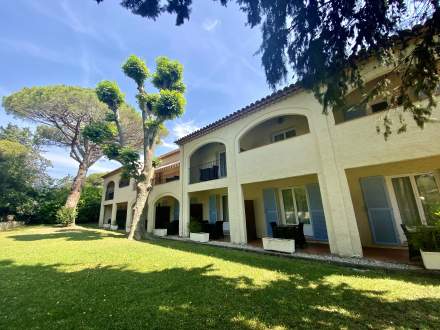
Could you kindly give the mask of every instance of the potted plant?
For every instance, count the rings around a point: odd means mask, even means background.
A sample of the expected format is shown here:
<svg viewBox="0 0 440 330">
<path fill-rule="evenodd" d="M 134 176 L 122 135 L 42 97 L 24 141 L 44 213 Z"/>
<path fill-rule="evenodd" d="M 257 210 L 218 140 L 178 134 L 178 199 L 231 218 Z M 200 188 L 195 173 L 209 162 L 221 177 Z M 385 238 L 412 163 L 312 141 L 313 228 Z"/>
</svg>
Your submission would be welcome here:
<svg viewBox="0 0 440 330">
<path fill-rule="evenodd" d="M 197 220 L 191 217 L 189 225 L 190 235 L 190 240 L 197 242 L 201 242 L 204 243 L 209 241 L 209 233 L 202 232 L 202 224 Z"/>
<path fill-rule="evenodd" d="M 426 269 L 436 270 L 440 270 L 440 219 L 432 226 L 419 226 L 412 234 L 411 238 L 411 242 L 414 247 L 420 249 L 421 254 L 424 265 Z"/>
</svg>

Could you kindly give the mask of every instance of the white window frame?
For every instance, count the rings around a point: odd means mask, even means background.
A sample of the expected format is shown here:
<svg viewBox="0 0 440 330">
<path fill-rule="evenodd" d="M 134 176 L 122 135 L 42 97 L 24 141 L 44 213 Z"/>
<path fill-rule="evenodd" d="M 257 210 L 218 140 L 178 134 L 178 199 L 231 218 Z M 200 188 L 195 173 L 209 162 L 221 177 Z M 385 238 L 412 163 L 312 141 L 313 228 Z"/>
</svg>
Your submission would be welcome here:
<svg viewBox="0 0 440 330">
<path fill-rule="evenodd" d="M 305 186 L 290 186 L 288 187 L 283 187 L 278 189 L 279 198 L 280 202 L 281 210 L 280 209 L 282 225 L 283 224 L 287 225 L 286 221 L 285 214 L 284 202 L 282 194 L 283 189 L 284 190 L 289 190 L 289 188 L 292 192 L 293 201 L 295 218 L 296 222 L 295 225 L 299 224 L 297 205 L 296 201 L 296 197 L 294 189 L 297 188 L 301 188 L 305 190 L 306 192 L 306 199 L 309 216 L 309 218 L 310 224 L 306 225 L 311 225 L 312 224 L 309 199 L 306 188 Z"/>
<path fill-rule="evenodd" d="M 273 133 L 272 134 L 271 139 L 272 143 L 284 141 L 285 140 L 289 138 L 286 138 L 286 133 L 291 132 L 289 131 L 294 131 L 296 137 L 296 129 L 293 127 L 291 127 L 284 130 Z M 282 134 L 283 134 L 283 139 L 279 141 L 275 141 L 275 136 L 279 135 Z"/>
<path fill-rule="evenodd" d="M 390 195 L 391 204 L 393 211 L 394 216 L 397 229 L 402 242 L 406 242 L 406 237 L 401 227 L 403 223 L 397 201 L 397 199 L 392 182 L 393 177 L 394 178 L 409 177 L 413 192 L 416 204 L 419 214 L 422 225 L 427 225 L 426 217 L 420 197 L 417 185 L 415 181 L 415 177 L 419 175 L 424 175 L 428 174 L 433 175 L 435 181 L 440 191 L 440 176 L 438 170 L 431 170 L 433 171 L 416 172 L 398 175 L 386 176 L 385 178 L 387 189 Z"/>
</svg>

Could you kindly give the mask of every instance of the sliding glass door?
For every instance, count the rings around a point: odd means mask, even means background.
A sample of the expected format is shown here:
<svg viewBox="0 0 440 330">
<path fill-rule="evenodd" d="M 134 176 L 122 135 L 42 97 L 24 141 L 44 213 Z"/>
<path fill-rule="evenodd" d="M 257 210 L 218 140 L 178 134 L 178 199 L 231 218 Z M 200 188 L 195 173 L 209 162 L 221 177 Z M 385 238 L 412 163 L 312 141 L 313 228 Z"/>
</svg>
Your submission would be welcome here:
<svg viewBox="0 0 440 330">
<path fill-rule="evenodd" d="M 425 173 L 421 174 L 390 177 L 395 204 L 398 210 L 397 218 L 404 224 L 408 226 L 425 225 L 433 224 L 434 218 L 435 220 L 434 212 L 440 208 L 440 192 L 438 178 L 434 173 Z"/>
</svg>

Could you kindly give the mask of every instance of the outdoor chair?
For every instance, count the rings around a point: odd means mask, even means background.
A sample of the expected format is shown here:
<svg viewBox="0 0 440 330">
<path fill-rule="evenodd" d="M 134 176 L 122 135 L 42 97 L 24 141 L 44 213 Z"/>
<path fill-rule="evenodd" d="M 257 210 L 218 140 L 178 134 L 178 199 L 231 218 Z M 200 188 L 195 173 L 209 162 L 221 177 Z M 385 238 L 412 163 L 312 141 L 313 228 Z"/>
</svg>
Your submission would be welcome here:
<svg viewBox="0 0 440 330">
<path fill-rule="evenodd" d="M 408 249 L 409 256 L 409 260 L 411 260 L 417 257 L 419 257 L 422 255 L 421 254 L 418 248 L 417 250 L 412 243 L 412 238 L 413 234 L 408 228 L 405 224 L 401 224 L 401 227 L 407 239 Z"/>
<path fill-rule="evenodd" d="M 301 223 L 297 225 L 284 225 L 280 226 L 275 222 L 271 222 L 270 224 L 272 228 L 273 237 L 275 238 L 290 239 L 294 239 L 297 247 L 303 248 L 306 243 L 306 241 L 303 228 L 305 224 Z"/>
</svg>

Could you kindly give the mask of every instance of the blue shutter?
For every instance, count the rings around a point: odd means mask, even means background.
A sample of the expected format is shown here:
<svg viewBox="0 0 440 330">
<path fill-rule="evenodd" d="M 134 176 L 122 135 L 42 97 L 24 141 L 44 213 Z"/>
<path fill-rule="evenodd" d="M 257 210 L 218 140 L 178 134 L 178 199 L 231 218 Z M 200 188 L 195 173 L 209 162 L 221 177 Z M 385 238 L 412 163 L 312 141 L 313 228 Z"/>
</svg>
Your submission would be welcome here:
<svg viewBox="0 0 440 330">
<path fill-rule="evenodd" d="M 171 220 L 179 220 L 179 203 L 176 199 L 174 203 L 173 213 L 174 219 Z"/>
<path fill-rule="evenodd" d="M 272 236 L 272 228 L 270 224 L 271 222 L 275 222 L 278 223 L 278 212 L 276 196 L 276 190 L 274 189 L 264 189 L 263 192 L 264 211 L 265 215 L 267 230 L 267 234 L 268 236 Z"/>
<path fill-rule="evenodd" d="M 209 198 L 209 222 L 211 223 L 215 223 L 217 220 L 217 196 L 215 195 L 210 195 Z"/>
<path fill-rule="evenodd" d="M 318 183 L 314 183 L 306 186 L 308 197 L 309 205 L 314 237 L 314 239 L 318 240 L 327 241 L 328 239 L 325 216 L 323 208 L 321 195 L 320 190 Z"/>
<path fill-rule="evenodd" d="M 372 177 L 366 177 L 360 179 L 364 200 L 367 210 L 370 227 L 374 242 L 378 244 L 393 245 L 400 244 L 395 226 L 393 211 L 390 205 L 387 189 L 385 183 L 384 177 L 380 176 L 374 176 Z"/>
</svg>

